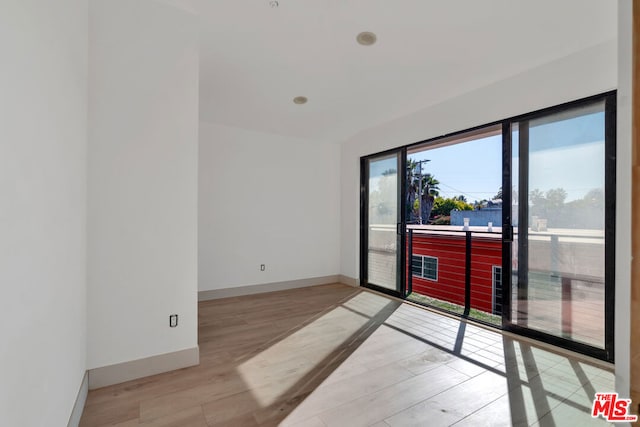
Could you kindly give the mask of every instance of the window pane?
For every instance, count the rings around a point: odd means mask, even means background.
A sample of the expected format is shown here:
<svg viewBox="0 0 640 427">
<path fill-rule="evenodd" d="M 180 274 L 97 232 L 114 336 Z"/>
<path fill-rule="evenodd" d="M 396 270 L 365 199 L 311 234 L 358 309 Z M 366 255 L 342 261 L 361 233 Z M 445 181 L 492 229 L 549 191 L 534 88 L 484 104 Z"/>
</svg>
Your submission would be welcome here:
<svg viewBox="0 0 640 427">
<path fill-rule="evenodd" d="M 534 120 L 529 122 L 529 146 L 528 240 L 527 271 L 526 313 L 521 313 L 520 319 L 526 319 L 526 326 L 573 340 L 604 347 L 604 242 L 605 158 L 604 101 Z"/>
<path fill-rule="evenodd" d="M 494 266 L 493 269 L 493 314 L 500 315 L 502 314 L 502 268 L 498 266 Z"/>
<path fill-rule="evenodd" d="M 437 280 L 437 258 L 429 257 L 423 257 L 423 276 L 428 279 L 433 280 Z"/>
<path fill-rule="evenodd" d="M 417 276 L 422 276 L 422 257 L 420 256 L 413 255 L 412 258 L 412 262 L 411 266 L 412 271 L 412 275 Z"/>
<path fill-rule="evenodd" d="M 398 221 L 398 156 L 394 154 L 370 161 L 368 165 L 369 171 L 368 216 L 369 220 L 368 251 L 368 281 L 373 284 L 394 290 L 397 288 L 397 230 L 396 225 Z"/>
</svg>

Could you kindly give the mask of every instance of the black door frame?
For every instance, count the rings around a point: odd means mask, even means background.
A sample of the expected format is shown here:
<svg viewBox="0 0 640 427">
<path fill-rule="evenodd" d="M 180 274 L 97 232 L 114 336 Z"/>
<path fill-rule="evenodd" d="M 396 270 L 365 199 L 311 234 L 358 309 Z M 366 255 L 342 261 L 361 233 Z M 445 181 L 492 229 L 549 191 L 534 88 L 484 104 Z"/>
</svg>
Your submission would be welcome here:
<svg viewBox="0 0 640 427">
<path fill-rule="evenodd" d="M 406 188 L 407 146 L 361 157 L 360 162 L 360 265 L 360 284 L 365 287 L 400 298 L 406 298 L 406 231 L 406 213 L 404 207 L 406 196 Z M 398 203 L 399 221 L 396 225 L 396 231 L 399 242 L 396 260 L 397 265 L 396 276 L 396 290 L 391 289 L 368 282 L 368 212 L 369 172 L 368 163 L 376 158 L 389 156 L 393 154 L 397 155 L 398 177 Z"/>
<path fill-rule="evenodd" d="M 503 189 L 512 187 L 512 148 L 514 142 L 511 137 L 513 124 L 517 124 L 519 132 L 518 150 L 519 160 L 518 192 L 519 196 L 518 229 L 518 299 L 526 299 L 527 295 L 528 247 L 527 243 L 528 209 L 528 192 L 528 172 L 529 160 L 528 155 L 529 133 L 528 122 L 533 119 L 601 101 L 605 102 L 605 222 L 605 297 L 604 306 L 605 326 L 604 349 L 529 328 L 513 322 L 512 315 L 512 281 L 511 261 L 513 238 L 513 231 L 511 214 L 512 196 L 508 194 L 509 202 L 505 201 L 505 194 L 510 192 L 503 191 L 503 273 L 507 273 L 508 285 L 502 288 L 509 290 L 503 296 L 503 322 L 501 329 L 610 362 L 614 362 L 614 321 L 615 299 L 615 212 L 616 188 L 616 91 L 606 93 L 585 98 L 512 118 L 503 122 Z"/>
</svg>

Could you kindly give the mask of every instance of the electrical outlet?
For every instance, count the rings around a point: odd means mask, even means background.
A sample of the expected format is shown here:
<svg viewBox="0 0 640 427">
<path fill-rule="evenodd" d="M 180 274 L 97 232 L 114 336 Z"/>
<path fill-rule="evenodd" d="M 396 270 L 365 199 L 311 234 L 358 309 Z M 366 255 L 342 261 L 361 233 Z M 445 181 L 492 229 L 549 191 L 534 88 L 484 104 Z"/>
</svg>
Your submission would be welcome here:
<svg viewBox="0 0 640 427">
<path fill-rule="evenodd" d="M 178 314 L 173 314 L 169 316 L 169 326 L 173 328 L 178 326 Z"/>
<path fill-rule="evenodd" d="M 263 271 L 265 271 L 265 264 L 261 264 L 260 266 L 260 270 Z"/>
</svg>

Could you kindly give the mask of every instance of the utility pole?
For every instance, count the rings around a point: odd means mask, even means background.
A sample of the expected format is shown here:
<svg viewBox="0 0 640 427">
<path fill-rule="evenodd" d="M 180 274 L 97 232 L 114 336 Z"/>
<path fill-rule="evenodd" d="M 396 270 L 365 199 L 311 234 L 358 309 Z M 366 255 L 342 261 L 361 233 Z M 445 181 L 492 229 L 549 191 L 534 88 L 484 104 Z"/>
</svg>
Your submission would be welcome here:
<svg viewBox="0 0 640 427">
<path fill-rule="evenodd" d="M 422 210 L 422 164 L 431 161 L 429 160 L 423 160 L 415 162 L 417 166 L 416 166 L 419 184 L 418 201 L 418 205 L 419 210 L 418 215 L 418 221 L 419 225 L 423 225 Z"/>
</svg>

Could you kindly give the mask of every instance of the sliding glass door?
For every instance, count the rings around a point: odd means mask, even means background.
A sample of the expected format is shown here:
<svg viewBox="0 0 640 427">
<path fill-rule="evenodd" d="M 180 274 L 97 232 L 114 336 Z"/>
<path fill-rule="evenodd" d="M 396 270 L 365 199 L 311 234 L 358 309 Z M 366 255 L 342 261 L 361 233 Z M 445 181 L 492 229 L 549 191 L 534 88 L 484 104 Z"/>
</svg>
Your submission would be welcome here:
<svg viewBox="0 0 640 427">
<path fill-rule="evenodd" d="M 613 97 L 602 97 L 553 111 L 533 115 L 511 123 L 512 176 L 511 221 L 514 231 L 511 246 L 511 273 L 510 312 L 506 318 L 507 328 L 557 344 L 609 360 L 613 359 L 612 321 L 613 307 L 613 219 L 614 164 L 615 160 L 611 118 L 608 112 L 612 107 Z"/>
<path fill-rule="evenodd" d="M 363 285 L 467 318 L 608 361 L 614 361 L 615 165 L 615 92 L 611 92 L 361 158 L 360 279 Z"/>
<path fill-rule="evenodd" d="M 361 281 L 363 285 L 375 288 L 399 296 L 404 276 L 404 253 L 402 249 L 404 245 L 404 215 L 401 203 L 405 178 L 406 152 L 403 148 L 379 155 L 362 158 L 361 207 L 361 253 L 364 257 L 361 264 Z"/>
</svg>

